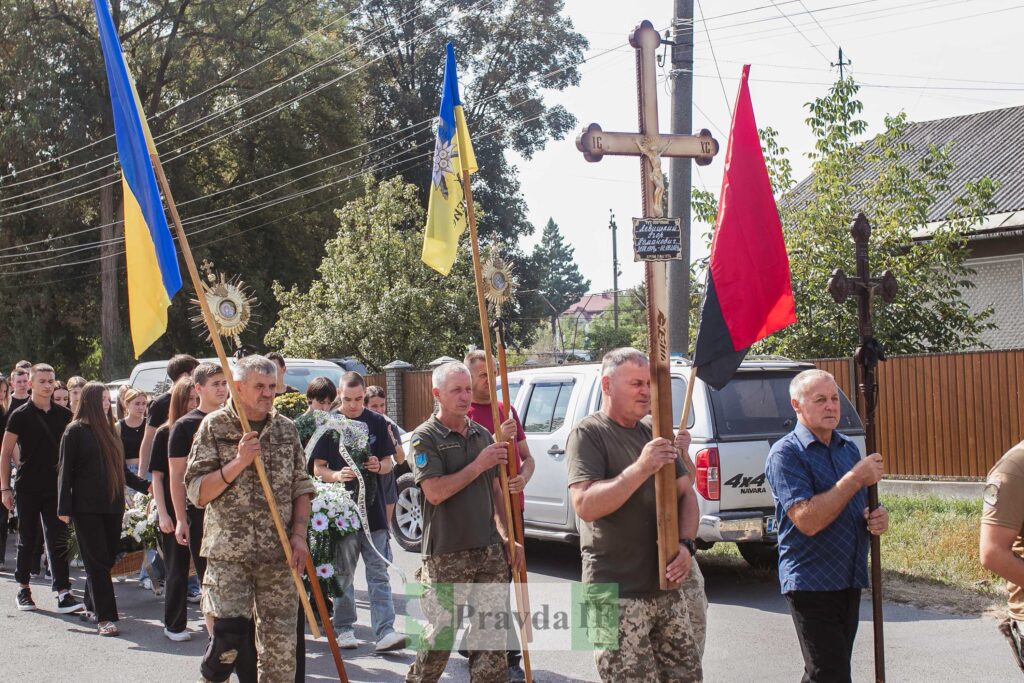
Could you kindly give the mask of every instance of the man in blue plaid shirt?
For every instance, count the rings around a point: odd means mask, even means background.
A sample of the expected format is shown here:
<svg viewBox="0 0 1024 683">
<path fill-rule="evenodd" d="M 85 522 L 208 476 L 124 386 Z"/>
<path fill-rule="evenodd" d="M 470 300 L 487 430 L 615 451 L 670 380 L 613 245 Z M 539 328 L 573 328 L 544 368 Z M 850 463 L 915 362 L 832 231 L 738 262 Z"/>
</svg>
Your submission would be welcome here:
<svg viewBox="0 0 1024 683">
<path fill-rule="evenodd" d="M 778 523 L 779 575 L 782 593 L 787 597 L 805 662 L 804 683 L 838 683 L 851 681 L 850 662 L 857 629 L 861 589 L 868 587 L 867 557 L 870 534 L 880 535 L 888 529 L 888 514 L 883 506 L 869 514 L 865 488 L 882 479 L 882 455 L 875 453 L 862 458 L 855 442 L 837 431 L 841 410 L 838 386 L 830 373 L 812 368 L 797 375 L 790 384 L 790 396 L 798 421 L 795 429 L 773 445 L 766 462 L 766 475 L 775 498 Z"/>
</svg>

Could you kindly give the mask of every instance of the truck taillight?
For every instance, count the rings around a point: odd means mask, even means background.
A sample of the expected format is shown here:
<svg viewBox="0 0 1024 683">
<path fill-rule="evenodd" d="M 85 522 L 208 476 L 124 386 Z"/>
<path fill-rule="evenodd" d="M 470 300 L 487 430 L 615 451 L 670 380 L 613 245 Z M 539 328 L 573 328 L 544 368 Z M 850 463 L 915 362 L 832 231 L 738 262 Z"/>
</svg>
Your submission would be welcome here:
<svg viewBox="0 0 1024 683">
<path fill-rule="evenodd" d="M 717 448 L 707 448 L 698 452 L 695 459 L 696 471 L 696 490 L 707 500 L 720 501 L 719 466 L 719 456 Z"/>
</svg>

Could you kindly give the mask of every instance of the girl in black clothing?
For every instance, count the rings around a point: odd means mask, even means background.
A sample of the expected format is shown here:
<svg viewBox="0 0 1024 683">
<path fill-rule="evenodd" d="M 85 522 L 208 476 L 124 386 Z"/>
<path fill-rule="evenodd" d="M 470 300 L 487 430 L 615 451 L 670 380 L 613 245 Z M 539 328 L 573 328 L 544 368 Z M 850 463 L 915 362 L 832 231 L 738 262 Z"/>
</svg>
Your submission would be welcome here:
<svg viewBox="0 0 1024 683">
<path fill-rule="evenodd" d="M 126 470 L 122 445 L 108 417 L 109 392 L 101 382 L 89 382 L 83 389 L 77 409 L 60 442 L 58 515 L 65 523 L 73 521 L 87 576 L 85 604 L 96 615 L 99 635 L 115 636 L 120 634 L 114 622 L 118 620 L 117 606 L 110 574 L 120 543 L 122 520 L 125 508 L 124 491 L 125 483 L 143 493 L 149 492 L 149 483 Z"/>
<path fill-rule="evenodd" d="M 140 447 L 144 433 L 146 408 L 148 399 L 145 393 L 133 387 L 124 389 L 122 405 L 125 417 L 118 421 L 118 428 L 124 451 L 126 463 L 131 471 L 144 477 L 147 475 L 138 471 Z"/>
</svg>

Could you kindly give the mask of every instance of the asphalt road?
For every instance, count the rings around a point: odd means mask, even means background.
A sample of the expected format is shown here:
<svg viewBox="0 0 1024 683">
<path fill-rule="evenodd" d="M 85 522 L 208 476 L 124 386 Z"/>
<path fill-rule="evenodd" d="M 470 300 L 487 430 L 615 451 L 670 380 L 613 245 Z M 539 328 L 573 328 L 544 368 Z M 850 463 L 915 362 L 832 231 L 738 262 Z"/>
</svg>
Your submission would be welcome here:
<svg viewBox="0 0 1024 683">
<path fill-rule="evenodd" d="M 194 636 L 192 642 L 172 643 L 162 636 L 162 599 L 142 590 L 133 579 L 115 584 L 121 616 L 121 638 L 102 638 L 76 617 L 56 614 L 48 583 L 36 582 L 32 590 L 40 610 L 25 614 L 14 609 L 16 588 L 12 575 L 15 550 L 12 543 L 7 550 L 7 568 L 0 571 L 0 682 L 51 681 L 151 683 L 194 681 L 206 642 L 198 610 L 190 606 L 189 626 Z M 775 581 L 718 561 L 702 561 L 710 604 L 707 646 L 704 661 L 706 682 L 798 681 L 803 666 L 790 616 Z M 992 619 L 961 617 L 889 603 L 885 607 L 888 681 L 1000 682 L 1022 680 L 1012 663 L 1007 648 Z M 574 549 L 551 543 L 527 543 L 532 606 L 535 611 L 546 601 L 563 603 L 571 582 L 579 580 L 579 554 Z M 536 682 L 598 681 L 589 651 L 531 651 Z M 343 651 L 348 676 L 352 682 L 402 681 L 413 656 L 409 653 L 377 657 L 368 643 L 356 650 Z M 862 603 L 860 630 L 854 657 L 855 681 L 873 680 L 870 602 Z M 307 681 L 337 680 L 325 639 L 315 642 L 307 638 Z M 356 637 L 371 639 L 365 580 L 356 582 L 360 621 Z M 466 661 L 454 654 L 442 681 L 469 681 Z M 418 557 L 395 548 L 397 563 L 410 578 L 419 563 Z M 76 594 L 84 586 L 82 570 L 74 570 Z M 400 615 L 409 609 L 404 597 L 396 600 Z"/>
</svg>

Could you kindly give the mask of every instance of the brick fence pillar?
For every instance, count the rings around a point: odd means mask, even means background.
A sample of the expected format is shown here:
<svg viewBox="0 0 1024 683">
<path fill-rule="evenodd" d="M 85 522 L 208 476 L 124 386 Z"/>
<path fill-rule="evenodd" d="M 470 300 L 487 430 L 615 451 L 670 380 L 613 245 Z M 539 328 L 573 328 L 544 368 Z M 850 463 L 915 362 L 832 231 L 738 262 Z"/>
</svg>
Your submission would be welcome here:
<svg viewBox="0 0 1024 683">
<path fill-rule="evenodd" d="M 387 390 L 386 406 L 388 415 L 399 425 L 404 424 L 403 405 L 403 387 L 405 371 L 413 367 L 410 363 L 396 359 L 384 367 Z"/>
</svg>

